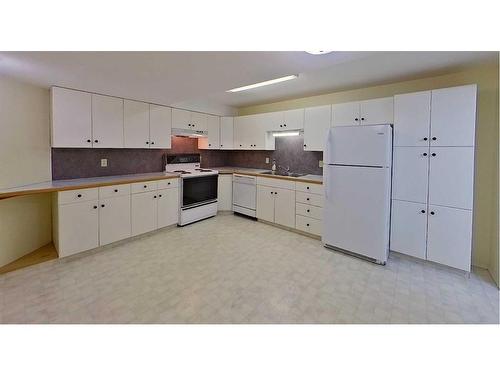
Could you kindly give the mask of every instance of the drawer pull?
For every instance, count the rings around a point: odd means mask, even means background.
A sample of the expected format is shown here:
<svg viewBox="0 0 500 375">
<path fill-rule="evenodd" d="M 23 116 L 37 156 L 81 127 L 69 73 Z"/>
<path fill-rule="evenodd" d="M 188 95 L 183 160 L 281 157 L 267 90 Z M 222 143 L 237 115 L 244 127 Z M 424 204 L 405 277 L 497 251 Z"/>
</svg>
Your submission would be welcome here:
<svg viewBox="0 0 500 375">
<path fill-rule="evenodd" d="M 118 193 L 118 189 L 114 189 L 115 194 L 117 191 Z"/>
<path fill-rule="evenodd" d="M 308 228 L 310 224 L 308 223 L 306 225 Z"/>
<path fill-rule="evenodd" d="M 307 209 L 308 214 L 310 211 L 310 209 Z"/>
<path fill-rule="evenodd" d="M 142 186 L 145 188 L 147 188 L 147 185 Z"/>
<path fill-rule="evenodd" d="M 77 197 L 80 198 L 82 197 L 82 194 L 78 194 Z"/>
<path fill-rule="evenodd" d="M 306 198 L 307 201 L 310 201 L 310 198 Z"/>
</svg>

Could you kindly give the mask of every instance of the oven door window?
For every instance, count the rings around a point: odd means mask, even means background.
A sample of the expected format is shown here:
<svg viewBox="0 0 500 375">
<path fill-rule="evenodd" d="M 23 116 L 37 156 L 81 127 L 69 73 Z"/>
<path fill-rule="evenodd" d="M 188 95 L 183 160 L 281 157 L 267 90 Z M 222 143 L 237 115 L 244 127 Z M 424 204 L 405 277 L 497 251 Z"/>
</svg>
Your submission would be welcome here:
<svg viewBox="0 0 500 375">
<path fill-rule="evenodd" d="M 182 179 L 183 185 L 183 207 L 192 206 L 207 202 L 217 200 L 218 179 L 218 175 L 211 175 L 209 176 L 186 178 Z"/>
</svg>

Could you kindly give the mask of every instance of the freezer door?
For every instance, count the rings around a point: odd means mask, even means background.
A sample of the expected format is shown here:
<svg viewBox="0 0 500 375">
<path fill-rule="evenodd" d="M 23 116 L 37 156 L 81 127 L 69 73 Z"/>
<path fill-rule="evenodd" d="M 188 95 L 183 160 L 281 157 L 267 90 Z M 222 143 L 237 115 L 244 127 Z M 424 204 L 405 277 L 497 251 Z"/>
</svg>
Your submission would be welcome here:
<svg viewBox="0 0 500 375">
<path fill-rule="evenodd" d="M 357 126 L 334 127 L 329 130 L 326 148 L 324 158 L 325 164 L 355 165 L 364 166 L 391 166 L 392 142 L 392 127 L 389 125 L 383 125 L 361 126 Z"/>
<path fill-rule="evenodd" d="M 325 193 L 323 231 L 322 239 L 325 244 L 365 256 L 383 263 L 387 261 L 389 246 L 390 198 L 390 190 L 391 172 L 390 168 L 351 167 L 345 166 L 333 166 L 327 165 L 324 172 Z"/>
</svg>

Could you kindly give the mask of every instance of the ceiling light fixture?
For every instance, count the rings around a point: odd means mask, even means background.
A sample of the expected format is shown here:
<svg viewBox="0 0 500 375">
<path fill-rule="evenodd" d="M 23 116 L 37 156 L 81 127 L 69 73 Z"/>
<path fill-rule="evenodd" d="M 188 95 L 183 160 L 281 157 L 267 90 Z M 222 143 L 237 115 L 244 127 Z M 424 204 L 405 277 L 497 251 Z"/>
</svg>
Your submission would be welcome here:
<svg viewBox="0 0 500 375">
<path fill-rule="evenodd" d="M 304 51 L 309 54 L 318 55 L 327 54 L 332 52 L 334 51 L 319 50 L 315 50 L 317 51 Z"/>
<path fill-rule="evenodd" d="M 296 136 L 300 135 L 300 131 L 285 131 L 281 132 L 274 132 L 271 134 L 275 137 L 283 137 Z"/>
<path fill-rule="evenodd" d="M 237 92 L 252 89 L 263 86 L 265 86 L 290 80 L 298 78 L 298 74 L 296 75 L 291 75 L 271 80 L 261 82 L 250 85 L 245 86 L 236 88 L 229 90 L 226 91 L 228 92 Z"/>
</svg>

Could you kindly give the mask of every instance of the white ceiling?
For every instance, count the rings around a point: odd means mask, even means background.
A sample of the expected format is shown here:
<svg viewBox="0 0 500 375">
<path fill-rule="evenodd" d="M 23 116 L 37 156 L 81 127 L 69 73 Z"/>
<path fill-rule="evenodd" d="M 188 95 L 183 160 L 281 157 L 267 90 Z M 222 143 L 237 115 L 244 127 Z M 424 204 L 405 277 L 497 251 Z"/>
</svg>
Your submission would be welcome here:
<svg viewBox="0 0 500 375">
<path fill-rule="evenodd" d="M 55 85 L 163 104 L 172 105 L 179 103 L 188 108 L 191 103 L 206 108 L 215 107 L 219 111 L 226 106 L 241 106 L 276 101 L 291 98 L 396 81 L 456 70 L 468 65 L 497 60 L 498 52 L 335 52 L 324 55 L 310 55 L 304 52 L 1 52 L 0 57 L 0 74 L 9 76 L 44 87 Z M 229 89 L 291 74 L 300 74 L 298 79 L 239 93 L 226 93 Z"/>
</svg>

